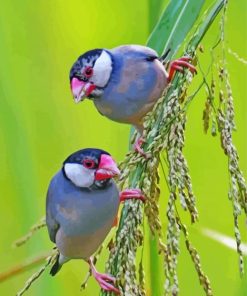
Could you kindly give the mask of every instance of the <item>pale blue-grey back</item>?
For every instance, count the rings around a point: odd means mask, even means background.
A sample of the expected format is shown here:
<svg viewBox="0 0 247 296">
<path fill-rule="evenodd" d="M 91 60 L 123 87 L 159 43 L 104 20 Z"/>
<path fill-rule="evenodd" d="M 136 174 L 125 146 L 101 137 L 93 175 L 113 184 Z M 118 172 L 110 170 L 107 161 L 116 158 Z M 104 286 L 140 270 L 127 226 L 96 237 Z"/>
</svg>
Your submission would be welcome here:
<svg viewBox="0 0 247 296">
<path fill-rule="evenodd" d="M 109 81 L 101 97 L 94 98 L 94 102 L 99 112 L 113 120 L 126 123 L 138 123 L 141 116 L 151 109 L 152 105 L 161 95 L 167 83 L 167 74 L 162 64 L 157 59 L 154 61 L 149 61 L 146 59 L 152 56 L 157 56 L 156 52 L 149 48 L 140 46 L 122 46 L 109 51 L 113 60 L 113 71 Z M 145 109 L 146 104 L 151 106 Z M 140 112 L 143 108 L 145 112 Z"/>
</svg>

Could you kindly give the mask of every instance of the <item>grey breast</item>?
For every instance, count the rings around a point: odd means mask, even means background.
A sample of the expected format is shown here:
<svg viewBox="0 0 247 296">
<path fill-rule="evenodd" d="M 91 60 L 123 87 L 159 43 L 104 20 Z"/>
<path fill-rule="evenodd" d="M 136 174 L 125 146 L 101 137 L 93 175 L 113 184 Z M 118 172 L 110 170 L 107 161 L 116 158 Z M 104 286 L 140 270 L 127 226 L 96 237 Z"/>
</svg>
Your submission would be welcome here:
<svg viewBox="0 0 247 296">
<path fill-rule="evenodd" d="M 69 257 L 87 257 L 87 254 L 95 251 L 102 242 L 109 231 L 117 214 L 119 203 L 119 193 L 116 184 L 112 181 L 110 182 L 108 187 L 102 190 L 91 190 L 79 188 L 73 185 L 70 181 L 66 179 L 61 170 L 53 179 L 50 185 L 47 198 L 47 219 L 48 229 L 51 237 L 54 231 L 53 227 L 57 225 L 55 237 L 55 241 L 62 254 Z"/>
</svg>

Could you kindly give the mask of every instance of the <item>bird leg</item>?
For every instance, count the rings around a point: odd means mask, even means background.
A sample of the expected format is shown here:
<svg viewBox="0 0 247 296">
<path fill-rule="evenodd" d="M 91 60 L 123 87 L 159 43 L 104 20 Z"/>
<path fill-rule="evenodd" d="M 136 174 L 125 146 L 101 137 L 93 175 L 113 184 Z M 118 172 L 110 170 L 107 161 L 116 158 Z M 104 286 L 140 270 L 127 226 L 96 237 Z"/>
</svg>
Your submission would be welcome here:
<svg viewBox="0 0 247 296">
<path fill-rule="evenodd" d="M 177 71 L 182 72 L 184 71 L 183 67 L 188 68 L 191 73 L 195 73 L 197 72 L 195 67 L 191 64 L 188 62 L 192 60 L 191 59 L 190 57 L 182 57 L 178 59 L 171 62 L 170 67 L 170 69 L 168 77 L 168 82 L 170 82 L 171 81 L 173 77 L 175 72 Z"/>
<path fill-rule="evenodd" d="M 97 271 L 95 266 L 94 266 L 92 258 L 90 257 L 89 261 L 88 259 L 88 263 L 90 266 L 91 272 L 93 276 L 99 284 L 100 286 L 103 290 L 113 292 L 117 294 L 120 294 L 120 291 L 112 284 L 115 284 L 116 279 L 113 277 L 109 275 L 100 273 Z"/>
<path fill-rule="evenodd" d="M 135 151 L 139 153 L 141 155 L 147 159 L 149 158 L 148 154 L 144 152 L 144 151 L 141 147 L 141 146 L 144 142 L 144 139 L 141 137 L 139 137 L 135 142 L 134 147 Z"/>
<path fill-rule="evenodd" d="M 145 202 L 145 197 L 141 191 L 140 189 L 127 189 L 121 192 L 120 193 L 120 202 L 123 202 L 129 199 L 138 199 L 142 201 L 143 202 Z"/>
<path fill-rule="evenodd" d="M 141 147 L 141 146 L 144 142 L 143 138 L 142 137 L 138 137 L 136 141 L 135 142 L 134 147 L 135 151 L 144 156 L 145 156 L 145 153 Z"/>
</svg>

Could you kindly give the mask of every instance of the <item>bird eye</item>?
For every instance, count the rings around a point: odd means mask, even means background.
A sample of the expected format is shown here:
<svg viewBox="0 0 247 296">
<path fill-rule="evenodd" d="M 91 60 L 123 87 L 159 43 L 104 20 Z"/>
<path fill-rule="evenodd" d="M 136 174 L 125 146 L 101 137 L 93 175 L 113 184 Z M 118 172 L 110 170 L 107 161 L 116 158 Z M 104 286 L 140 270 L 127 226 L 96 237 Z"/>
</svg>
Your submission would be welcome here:
<svg viewBox="0 0 247 296">
<path fill-rule="evenodd" d="M 93 160 L 89 159 L 85 159 L 84 161 L 83 159 L 83 166 L 89 169 L 93 169 L 95 166 L 95 162 Z"/>
<path fill-rule="evenodd" d="M 91 67 L 86 67 L 84 71 L 84 75 L 88 78 L 90 78 L 93 74 L 93 68 Z"/>
</svg>

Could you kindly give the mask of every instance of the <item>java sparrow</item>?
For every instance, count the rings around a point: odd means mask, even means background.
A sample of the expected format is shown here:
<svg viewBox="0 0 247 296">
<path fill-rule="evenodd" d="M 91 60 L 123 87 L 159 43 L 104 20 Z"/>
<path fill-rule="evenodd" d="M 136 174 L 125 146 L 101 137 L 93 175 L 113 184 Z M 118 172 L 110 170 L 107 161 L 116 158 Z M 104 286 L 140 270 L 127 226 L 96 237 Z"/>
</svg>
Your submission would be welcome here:
<svg viewBox="0 0 247 296">
<path fill-rule="evenodd" d="M 123 123 L 128 123 L 134 125 L 141 135 L 143 130 L 143 117 L 150 111 L 157 100 L 161 97 L 163 92 L 171 80 L 176 70 L 183 72 L 183 67 L 187 67 L 192 73 L 196 72 L 196 68 L 189 63 L 190 57 L 183 57 L 170 63 L 170 70 L 168 74 L 162 62 L 163 57 L 159 58 L 157 53 L 152 49 L 148 47 L 137 45 L 125 45 L 110 49 L 93 49 L 81 55 L 73 65 L 70 71 L 70 84 L 74 99 L 76 103 L 80 102 L 87 97 L 92 100 L 100 113 L 112 120 Z"/>
<path fill-rule="evenodd" d="M 51 275 L 55 275 L 64 263 L 71 259 L 84 259 L 89 263 L 92 274 L 103 289 L 117 293 L 120 291 L 114 286 L 115 279 L 111 276 L 97 272 L 91 257 L 101 244 L 113 226 L 118 210 L 120 201 L 133 198 L 145 200 L 139 189 L 126 190 L 120 193 L 113 178 L 121 173 L 120 172 L 113 158 L 105 151 L 98 149 L 88 148 L 76 152 L 69 156 L 64 162 L 62 168 L 52 179 L 49 186 L 46 202 L 46 221 L 50 238 L 56 245 L 59 251 L 59 255 L 51 270 Z"/>
</svg>

